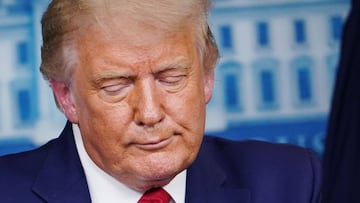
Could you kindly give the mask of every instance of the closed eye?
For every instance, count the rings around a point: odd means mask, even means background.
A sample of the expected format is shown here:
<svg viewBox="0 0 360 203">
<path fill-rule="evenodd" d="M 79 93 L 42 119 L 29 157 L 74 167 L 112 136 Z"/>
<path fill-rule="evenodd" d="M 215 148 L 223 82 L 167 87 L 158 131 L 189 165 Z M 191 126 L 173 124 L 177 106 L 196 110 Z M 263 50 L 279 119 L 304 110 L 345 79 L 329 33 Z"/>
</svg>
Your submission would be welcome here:
<svg viewBox="0 0 360 203">
<path fill-rule="evenodd" d="M 101 90 L 106 94 L 111 96 L 112 95 L 118 95 L 122 93 L 129 87 L 133 84 L 133 81 L 131 79 L 127 78 L 120 78 L 118 79 L 112 79 L 105 81 L 101 84 Z"/>
<path fill-rule="evenodd" d="M 118 84 L 113 84 L 115 85 L 110 85 L 102 87 L 102 89 L 106 92 L 111 93 L 115 93 L 120 91 L 126 87 L 128 85 Z"/>
<path fill-rule="evenodd" d="M 172 76 L 159 77 L 159 79 L 158 79 L 161 84 L 168 86 L 174 86 L 179 84 L 184 78 L 185 80 L 186 75 L 176 75 Z"/>
</svg>

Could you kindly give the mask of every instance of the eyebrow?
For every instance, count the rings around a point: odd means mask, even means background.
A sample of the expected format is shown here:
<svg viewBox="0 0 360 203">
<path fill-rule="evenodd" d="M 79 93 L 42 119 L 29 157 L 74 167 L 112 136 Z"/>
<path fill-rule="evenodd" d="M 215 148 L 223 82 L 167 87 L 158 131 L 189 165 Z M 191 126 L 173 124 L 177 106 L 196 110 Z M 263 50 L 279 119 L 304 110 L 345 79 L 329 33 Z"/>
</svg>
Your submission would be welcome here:
<svg viewBox="0 0 360 203">
<path fill-rule="evenodd" d="M 176 69 L 182 69 L 184 70 L 189 69 L 192 64 L 192 61 L 187 58 L 182 56 L 179 56 L 174 59 L 167 61 L 164 62 L 157 66 L 159 67 L 153 72 L 156 74 L 169 70 Z M 98 85 L 102 83 L 101 82 L 108 80 L 115 79 L 134 79 L 135 76 L 130 72 L 132 71 L 120 71 L 108 70 L 110 71 L 100 72 L 94 77 L 92 84 Z"/>
<path fill-rule="evenodd" d="M 101 82 L 108 80 L 115 79 L 132 79 L 134 76 L 131 75 L 131 73 L 119 71 L 104 71 L 106 72 L 101 72 L 95 76 L 92 83 L 96 85 L 101 84 Z"/>
<path fill-rule="evenodd" d="M 156 72 L 162 72 L 171 69 L 187 69 L 192 65 L 192 61 L 182 56 L 179 56 L 172 60 L 170 60 L 160 64 L 159 67 Z"/>
</svg>

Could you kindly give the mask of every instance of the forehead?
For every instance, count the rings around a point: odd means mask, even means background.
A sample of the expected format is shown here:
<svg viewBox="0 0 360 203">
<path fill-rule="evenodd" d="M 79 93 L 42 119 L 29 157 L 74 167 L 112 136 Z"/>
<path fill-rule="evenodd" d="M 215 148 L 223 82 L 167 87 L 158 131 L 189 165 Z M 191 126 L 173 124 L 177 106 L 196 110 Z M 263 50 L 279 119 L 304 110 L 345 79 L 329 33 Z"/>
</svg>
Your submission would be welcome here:
<svg viewBox="0 0 360 203">
<path fill-rule="evenodd" d="M 182 58 L 187 58 L 190 62 L 196 57 L 195 46 L 192 34 L 189 29 L 183 28 L 185 29 L 170 31 L 157 29 L 145 24 L 129 19 L 126 20 L 119 18 L 120 20 L 111 22 L 112 25 L 95 23 L 86 28 L 86 31 L 83 32 L 78 39 L 77 47 L 79 55 L 81 61 L 85 61 L 93 63 L 100 63 L 104 64 L 115 63 L 125 63 L 120 65 L 136 64 L 153 63 L 169 63 L 165 60 L 172 60 Z"/>
</svg>

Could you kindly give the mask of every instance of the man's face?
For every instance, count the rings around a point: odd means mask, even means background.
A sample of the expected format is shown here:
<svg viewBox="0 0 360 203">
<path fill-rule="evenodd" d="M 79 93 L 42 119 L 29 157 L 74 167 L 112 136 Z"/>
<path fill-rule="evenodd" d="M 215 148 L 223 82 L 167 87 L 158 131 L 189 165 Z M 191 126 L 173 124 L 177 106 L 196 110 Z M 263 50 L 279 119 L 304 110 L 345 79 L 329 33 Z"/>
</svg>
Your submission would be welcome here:
<svg viewBox="0 0 360 203">
<path fill-rule="evenodd" d="M 86 33 L 80 37 L 77 43 L 78 56 L 80 61 L 74 72 L 70 88 L 65 87 L 61 82 L 53 82 L 52 87 L 64 112 L 69 120 L 79 125 L 86 150 L 94 162 L 105 171 L 127 185 L 137 190 L 145 190 L 151 187 L 166 184 L 178 173 L 189 166 L 197 155 L 203 136 L 205 117 L 205 106 L 212 95 L 213 73 L 205 74 L 195 50 L 194 40 L 190 32 L 186 29 L 166 35 L 153 29 L 149 29 L 128 20 L 127 22 L 117 22 L 111 29 L 104 33 L 99 25 L 90 27 Z"/>
</svg>

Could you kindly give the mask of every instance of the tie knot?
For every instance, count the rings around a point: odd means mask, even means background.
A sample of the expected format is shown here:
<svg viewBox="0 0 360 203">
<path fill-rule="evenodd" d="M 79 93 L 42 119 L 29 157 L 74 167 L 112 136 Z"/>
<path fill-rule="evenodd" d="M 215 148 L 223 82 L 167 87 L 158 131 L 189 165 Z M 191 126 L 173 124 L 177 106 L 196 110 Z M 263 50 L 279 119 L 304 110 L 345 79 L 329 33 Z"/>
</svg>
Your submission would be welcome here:
<svg viewBox="0 0 360 203">
<path fill-rule="evenodd" d="M 171 199 L 170 195 L 162 188 L 154 188 L 145 192 L 138 202 L 139 203 L 169 203 Z"/>
</svg>

